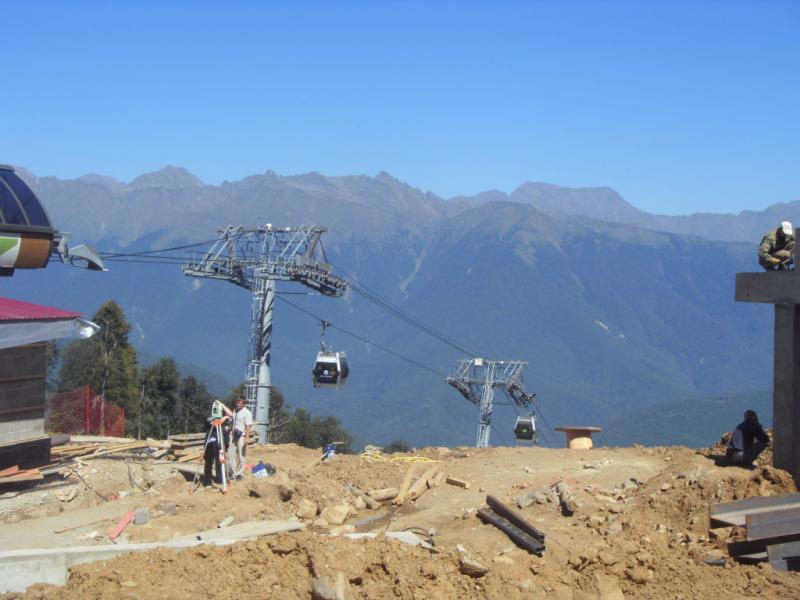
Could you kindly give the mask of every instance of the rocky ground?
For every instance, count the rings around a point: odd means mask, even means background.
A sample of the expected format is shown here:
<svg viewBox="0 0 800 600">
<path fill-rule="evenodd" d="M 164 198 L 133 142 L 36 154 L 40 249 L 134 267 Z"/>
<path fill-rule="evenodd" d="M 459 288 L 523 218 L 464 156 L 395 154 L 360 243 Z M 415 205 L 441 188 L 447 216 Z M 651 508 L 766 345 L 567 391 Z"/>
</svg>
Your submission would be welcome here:
<svg viewBox="0 0 800 600">
<path fill-rule="evenodd" d="M 400 485 L 411 463 L 374 461 L 353 454 L 315 463 L 319 452 L 291 445 L 252 448 L 250 460 L 274 464 L 279 475 L 268 484 L 246 477 L 224 495 L 216 488 L 195 488 L 169 464 L 135 463 L 100 458 L 84 462 L 76 476 L 57 487 L 0 495 L 0 538 L 4 549 L 109 543 L 105 535 L 127 511 L 146 506 L 152 516 L 147 524 L 128 526 L 121 542 L 159 541 L 212 528 L 229 516 L 236 522 L 305 517 L 308 529 L 222 547 L 204 546 L 182 551 L 163 549 L 75 567 L 66 586 L 34 585 L 24 594 L 9 594 L 5 597 L 46 598 L 250 598 L 500 598 L 546 597 L 566 599 L 800 597 L 800 574 L 774 572 L 769 565 L 709 564 L 705 561 L 725 556 L 725 542 L 736 537 L 736 530 L 708 530 L 709 504 L 760 495 L 772 495 L 797 491 L 791 476 L 766 464 L 754 470 L 719 466 L 719 448 L 697 451 L 681 447 L 575 450 L 538 448 L 426 449 L 414 454 L 429 461 L 415 466 L 417 476 L 435 464 L 448 476 L 470 482 L 468 489 L 444 483 L 426 490 L 419 498 L 398 508 L 389 502 L 371 511 L 346 488 L 350 483 L 365 491 Z M 547 535 L 547 547 L 541 558 L 516 547 L 504 534 L 476 518 L 489 493 L 506 502 Z M 350 539 L 346 534 L 351 531 L 414 531 L 434 543 L 433 552 L 386 538 Z M 567 517 L 551 488 L 560 481 L 568 485 L 578 505 L 574 513 Z M 349 516 L 342 526 L 335 516 L 344 506 Z"/>
</svg>

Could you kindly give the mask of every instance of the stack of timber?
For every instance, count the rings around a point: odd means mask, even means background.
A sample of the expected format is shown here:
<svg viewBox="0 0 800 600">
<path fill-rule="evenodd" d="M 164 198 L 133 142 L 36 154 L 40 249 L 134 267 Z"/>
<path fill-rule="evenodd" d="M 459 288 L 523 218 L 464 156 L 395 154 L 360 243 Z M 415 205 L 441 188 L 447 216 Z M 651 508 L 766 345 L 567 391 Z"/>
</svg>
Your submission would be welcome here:
<svg viewBox="0 0 800 600">
<path fill-rule="evenodd" d="M 780 496 L 758 497 L 726 503 L 711 505 L 709 513 L 711 528 L 730 527 L 744 528 L 744 539 L 728 542 L 728 554 L 740 562 L 759 562 L 768 561 L 774 569 L 782 571 L 800 570 L 800 494 L 786 494 Z"/>
<path fill-rule="evenodd" d="M 13 466 L 0 471 L 0 486 L 7 484 L 15 484 L 41 480 L 45 478 L 39 468 L 22 470 L 17 466 Z"/>
</svg>

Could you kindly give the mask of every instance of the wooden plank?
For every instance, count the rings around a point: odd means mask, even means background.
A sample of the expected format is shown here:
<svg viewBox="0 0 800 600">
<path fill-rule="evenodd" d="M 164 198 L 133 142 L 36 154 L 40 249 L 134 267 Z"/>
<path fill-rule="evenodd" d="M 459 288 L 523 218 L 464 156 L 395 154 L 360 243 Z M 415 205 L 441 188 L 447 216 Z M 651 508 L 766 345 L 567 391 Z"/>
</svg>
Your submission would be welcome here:
<svg viewBox="0 0 800 600">
<path fill-rule="evenodd" d="M 791 508 L 789 509 L 775 510 L 773 511 L 746 515 L 746 536 L 748 540 L 755 540 L 772 538 L 784 535 L 800 534 L 800 508 Z"/>
<path fill-rule="evenodd" d="M 710 528 L 729 526 L 746 526 L 746 515 L 767 512 L 777 509 L 800 508 L 800 493 L 777 496 L 757 497 L 726 503 L 715 504 L 709 507 Z"/>
<path fill-rule="evenodd" d="M 13 475 L 19 472 L 20 470 L 18 465 L 14 465 L 14 466 L 6 468 L 7 469 L 0 470 L 0 477 L 4 477 L 8 476 Z"/>
<path fill-rule="evenodd" d="M 416 465 L 413 462 L 409 467 L 405 475 L 403 480 L 399 491 L 397 495 L 393 501 L 393 504 L 400 506 L 405 502 L 406 498 L 415 470 Z"/>
<path fill-rule="evenodd" d="M 29 469 L 31 470 L 21 471 L 17 474 L 1 478 L 0 479 L 0 485 L 5 484 L 40 480 L 44 479 L 44 475 L 37 469 Z"/>
<path fill-rule="evenodd" d="M 428 488 L 430 482 L 435 475 L 440 466 L 437 465 L 430 468 L 422 474 L 419 478 L 408 490 L 406 498 L 409 500 L 414 500 L 421 496 Z"/>
<path fill-rule="evenodd" d="M 383 488 L 371 490 L 369 493 L 370 497 L 379 502 L 395 499 L 399 492 L 398 488 L 391 487 L 389 488 Z"/>
<path fill-rule="evenodd" d="M 108 536 L 112 541 L 116 539 L 133 520 L 135 515 L 136 514 L 132 511 L 124 516 L 118 523 L 112 532 Z"/>
<path fill-rule="evenodd" d="M 362 498 L 369 509 L 374 510 L 380 507 L 380 503 L 365 493 L 356 486 L 352 484 L 348 483 L 347 486 L 348 490 L 354 495 Z"/>
<path fill-rule="evenodd" d="M 447 476 L 445 481 L 449 484 L 466 489 L 469 489 L 471 484 L 467 481 Z"/>
<path fill-rule="evenodd" d="M 176 462 L 182 463 L 191 461 L 197 459 L 201 458 L 205 452 L 201 451 L 178 458 Z"/>
</svg>

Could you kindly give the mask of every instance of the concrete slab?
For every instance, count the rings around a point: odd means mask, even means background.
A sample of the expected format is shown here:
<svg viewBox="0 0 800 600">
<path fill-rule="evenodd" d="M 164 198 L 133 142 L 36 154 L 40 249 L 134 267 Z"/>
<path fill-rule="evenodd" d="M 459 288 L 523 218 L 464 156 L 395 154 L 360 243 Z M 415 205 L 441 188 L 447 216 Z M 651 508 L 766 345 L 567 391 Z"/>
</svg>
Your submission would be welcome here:
<svg viewBox="0 0 800 600">
<path fill-rule="evenodd" d="M 736 274 L 735 297 L 736 301 L 747 302 L 781 304 L 789 305 L 800 304 L 800 269 L 791 271 L 774 271 L 753 273 L 745 272 Z"/>
<path fill-rule="evenodd" d="M 305 525 L 298 521 L 256 521 L 232 526 L 222 530 L 216 529 L 162 542 L 60 548 L 32 549 L 0 551 L 0 593 L 11 592 L 22 592 L 35 583 L 50 583 L 56 585 L 64 585 L 68 579 L 70 567 L 99 560 L 108 560 L 127 553 L 140 552 L 162 548 L 185 549 L 203 544 L 226 545 L 266 535 L 303 529 Z"/>
</svg>

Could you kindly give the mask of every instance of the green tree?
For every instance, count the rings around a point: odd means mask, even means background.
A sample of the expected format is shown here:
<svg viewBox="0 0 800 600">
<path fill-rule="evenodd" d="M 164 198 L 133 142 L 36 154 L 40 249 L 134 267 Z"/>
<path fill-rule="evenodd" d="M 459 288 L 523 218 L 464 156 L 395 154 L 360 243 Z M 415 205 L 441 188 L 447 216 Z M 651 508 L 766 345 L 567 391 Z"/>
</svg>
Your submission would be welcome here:
<svg viewBox="0 0 800 600">
<path fill-rule="evenodd" d="M 386 453 L 404 453 L 409 452 L 411 448 L 408 443 L 402 440 L 395 439 L 382 449 Z"/>
<path fill-rule="evenodd" d="M 174 422 L 180 417 L 179 396 L 181 377 L 173 358 L 163 358 L 155 364 L 143 370 L 140 379 L 140 391 L 139 402 L 136 408 L 137 435 L 139 439 L 149 436 L 163 438 L 175 431 L 180 429 L 180 424 Z"/>
<path fill-rule="evenodd" d="M 214 398 L 205 385 L 193 376 L 187 376 L 181 381 L 176 408 L 174 415 L 174 431 L 180 429 L 185 433 L 203 431 L 206 420 L 210 413 L 210 408 Z"/>
<path fill-rule="evenodd" d="M 312 448 L 321 448 L 333 442 L 337 442 L 337 451 L 343 453 L 350 453 L 353 439 L 351 434 L 341 427 L 341 422 L 334 416 L 320 417 L 314 417 L 310 411 L 298 408 L 286 424 L 285 429 L 284 441 L 288 443 L 295 443 L 302 446 Z"/>
<path fill-rule="evenodd" d="M 99 394 L 103 395 L 106 399 L 126 409 L 126 414 L 133 409 L 137 398 L 137 373 L 138 367 L 135 349 L 129 344 L 128 337 L 131 328 L 120 306 L 115 301 L 111 300 L 102 305 L 91 319 L 100 326 L 100 330 L 88 340 L 78 340 L 69 345 L 63 353 L 62 363 L 57 382 L 57 391 L 66 391 L 78 388 L 88 384 Z"/>
</svg>

